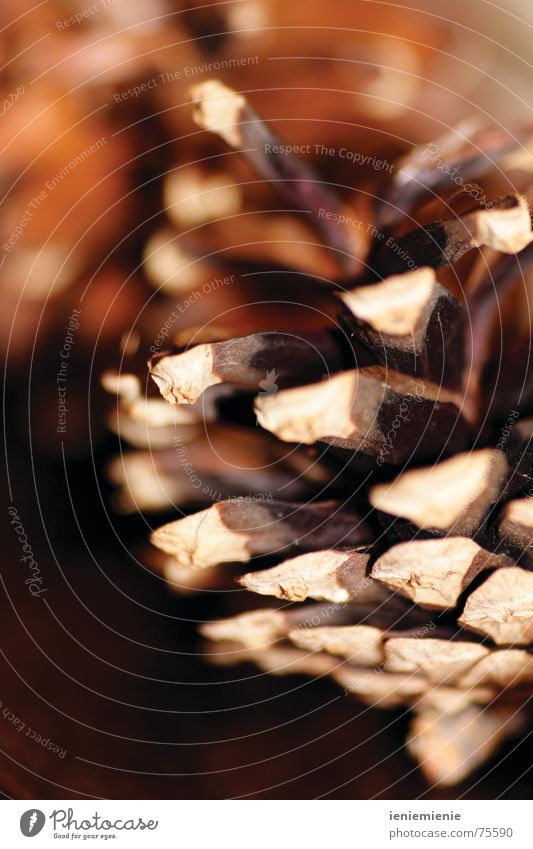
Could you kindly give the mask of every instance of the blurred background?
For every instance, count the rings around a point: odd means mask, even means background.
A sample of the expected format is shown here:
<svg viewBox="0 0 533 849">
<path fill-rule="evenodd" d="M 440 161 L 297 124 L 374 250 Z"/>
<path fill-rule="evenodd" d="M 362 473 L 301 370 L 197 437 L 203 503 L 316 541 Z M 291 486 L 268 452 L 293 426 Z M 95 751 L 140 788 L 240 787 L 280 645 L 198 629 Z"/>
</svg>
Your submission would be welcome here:
<svg viewBox="0 0 533 849">
<path fill-rule="evenodd" d="M 4 0 L 0 13 L 1 88 L 0 339 L 4 363 L 5 512 L 0 629 L 0 789 L 7 798 L 109 797 L 114 798 L 298 798 L 531 797 L 527 741 L 511 741 L 484 770 L 456 789 L 429 789 L 403 749 L 406 721 L 403 711 L 370 711 L 325 681 L 269 677 L 250 667 L 226 669 L 206 664 L 197 640 L 196 623 L 240 609 L 238 595 L 223 575 L 216 589 L 183 586 L 184 578 L 174 575 L 174 591 L 147 540 L 151 529 L 176 514 L 170 506 L 188 493 L 146 492 L 141 475 L 152 445 L 168 445 L 168 429 L 191 427 L 139 409 L 150 349 L 238 307 L 244 328 L 262 287 L 238 275 L 231 286 L 211 286 L 250 260 L 316 266 L 312 253 L 296 258 L 278 238 L 297 239 L 299 224 L 284 217 L 282 204 L 220 140 L 199 131 L 191 119 L 190 85 L 216 76 L 243 93 L 289 144 L 310 144 L 309 163 L 350 190 L 375 178 L 371 170 L 313 154 L 314 145 L 339 145 L 389 161 L 464 119 L 477 118 L 508 128 L 531 118 L 533 13 L 527 0 L 508 0 L 504 9 L 492 2 L 379 2 L 372 0 L 228 0 L 211 4 L 165 0 L 50 0 L 46 3 Z M 237 239 L 230 218 L 235 209 L 269 210 L 275 201 L 279 214 L 244 224 Z M 134 448 L 137 485 L 127 489 L 120 457 L 125 442 Z M 136 374 L 139 384 L 117 387 L 115 372 Z"/>
</svg>

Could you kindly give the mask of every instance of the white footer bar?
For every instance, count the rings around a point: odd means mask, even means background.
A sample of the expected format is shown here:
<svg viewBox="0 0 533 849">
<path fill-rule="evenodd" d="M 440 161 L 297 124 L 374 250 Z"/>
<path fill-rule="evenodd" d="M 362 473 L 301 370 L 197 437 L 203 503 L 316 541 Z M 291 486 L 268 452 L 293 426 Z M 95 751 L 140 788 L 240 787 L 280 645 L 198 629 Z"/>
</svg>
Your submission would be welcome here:
<svg viewBox="0 0 533 849">
<path fill-rule="evenodd" d="M 446 847 L 453 849 L 464 847 L 507 847 L 511 849 L 531 849 L 533 841 L 529 802 L 515 801 L 352 801 L 261 801 L 151 800 L 13 801 L 0 802 L 0 823 L 1 845 L 9 848 L 21 846 L 47 847 L 68 844 L 127 847 L 183 847 L 247 849 L 288 849 L 294 847 L 336 847 L 340 849 L 358 849 L 363 846 L 379 849 Z"/>
</svg>

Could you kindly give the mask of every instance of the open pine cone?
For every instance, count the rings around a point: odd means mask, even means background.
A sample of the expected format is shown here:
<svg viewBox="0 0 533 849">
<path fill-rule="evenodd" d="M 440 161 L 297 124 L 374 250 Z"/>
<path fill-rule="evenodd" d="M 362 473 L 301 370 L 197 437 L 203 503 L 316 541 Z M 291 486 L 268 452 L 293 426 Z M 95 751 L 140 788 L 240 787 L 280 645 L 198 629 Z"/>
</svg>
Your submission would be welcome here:
<svg viewBox="0 0 533 849">
<path fill-rule="evenodd" d="M 251 661 L 270 673 L 328 675 L 362 701 L 383 708 L 406 706 L 414 713 L 408 745 L 430 782 L 456 783 L 486 760 L 504 739 L 521 731 L 527 721 L 524 706 L 533 693 L 533 557 L 533 484 L 529 272 L 533 249 L 529 205 L 532 129 L 525 127 L 510 133 L 466 123 L 438 141 L 412 150 L 396 162 L 375 159 L 362 187 L 350 195 L 356 147 L 305 151 L 300 159 L 258 117 L 245 99 L 214 80 L 194 87 L 195 119 L 201 129 L 218 134 L 283 195 L 291 211 L 243 209 L 238 194 L 248 187 L 192 169 L 191 180 L 176 181 L 168 201 L 183 230 L 167 239 L 183 263 L 183 245 L 194 258 L 176 275 L 168 251 L 157 269 L 181 294 L 176 317 L 192 328 L 177 335 L 171 318 L 151 343 L 150 373 L 164 400 L 144 391 L 142 373 L 106 374 L 105 383 L 118 397 L 114 426 L 136 448 L 111 466 L 120 509 L 145 511 L 201 507 L 154 530 L 151 541 L 166 555 L 158 566 L 176 588 L 228 587 L 239 563 L 239 615 L 203 625 L 210 657 L 221 664 Z M 337 180 L 321 181 L 305 161 L 310 153 L 338 163 Z M 268 607 L 253 604 L 252 592 L 269 598 Z M 258 178 L 247 177 L 251 197 Z M 216 317 L 205 303 L 218 304 Z"/>
</svg>

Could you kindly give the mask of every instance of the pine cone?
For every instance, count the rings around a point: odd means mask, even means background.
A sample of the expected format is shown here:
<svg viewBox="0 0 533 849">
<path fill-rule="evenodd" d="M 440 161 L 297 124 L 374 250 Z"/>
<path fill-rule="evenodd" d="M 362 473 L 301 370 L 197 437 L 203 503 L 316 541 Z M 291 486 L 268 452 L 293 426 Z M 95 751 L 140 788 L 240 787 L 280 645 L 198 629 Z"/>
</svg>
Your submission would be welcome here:
<svg viewBox="0 0 533 849">
<path fill-rule="evenodd" d="M 154 277 L 179 290 L 192 330 L 175 338 L 172 320 L 153 344 L 149 372 L 165 401 L 143 392 L 141 379 L 131 374 L 107 375 L 106 385 L 119 395 L 114 427 L 138 449 L 111 467 L 121 509 L 161 510 L 194 505 L 204 508 L 155 529 L 151 542 L 166 555 L 161 568 L 174 587 L 225 587 L 240 563 L 259 567 L 237 578 L 244 590 L 270 598 L 270 605 L 203 626 L 211 658 L 222 664 L 250 661 L 273 674 L 329 675 L 355 697 L 383 709 L 405 705 L 414 713 L 408 746 L 430 782 L 457 783 L 486 760 L 503 740 L 525 727 L 525 705 L 532 693 L 533 579 L 533 464 L 530 443 L 533 433 L 528 272 L 533 252 L 529 203 L 531 127 L 507 133 L 469 123 L 393 162 L 384 161 L 356 194 L 345 191 L 354 177 L 324 182 L 263 123 L 242 96 L 211 80 L 194 87 L 195 119 L 201 129 L 218 134 L 284 196 L 292 211 L 274 215 L 242 209 L 242 190 L 228 177 L 189 171 L 190 182 L 176 179 L 167 197 L 183 235 L 170 238 L 181 273 L 167 250 L 155 263 Z M 205 302 L 218 303 L 218 323 L 211 321 Z M 154 243 L 145 256 L 154 271 Z"/>
</svg>

